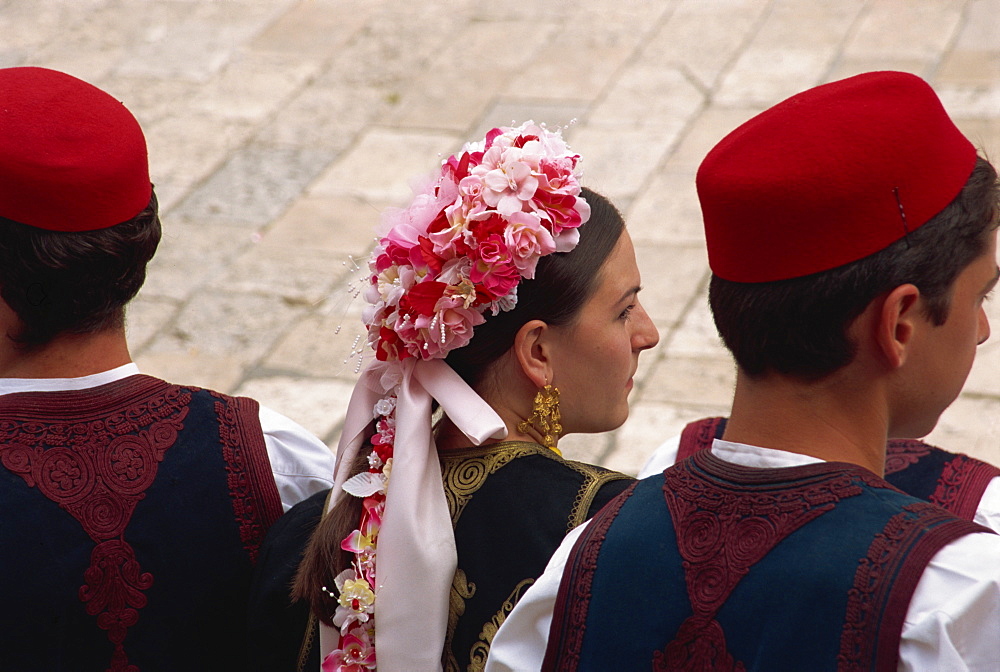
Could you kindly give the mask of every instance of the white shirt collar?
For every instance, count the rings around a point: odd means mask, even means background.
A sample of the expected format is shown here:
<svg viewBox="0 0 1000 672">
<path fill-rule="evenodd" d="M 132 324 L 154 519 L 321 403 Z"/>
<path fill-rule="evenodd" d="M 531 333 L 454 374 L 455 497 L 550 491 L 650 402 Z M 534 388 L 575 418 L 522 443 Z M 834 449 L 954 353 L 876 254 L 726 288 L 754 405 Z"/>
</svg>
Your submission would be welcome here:
<svg viewBox="0 0 1000 672">
<path fill-rule="evenodd" d="M 727 441 L 720 439 L 714 439 L 711 449 L 712 454 L 719 458 L 731 463 L 749 467 L 764 468 L 777 468 L 797 466 L 820 463 L 825 461 L 815 457 L 786 451 Z"/>
<path fill-rule="evenodd" d="M 131 362 L 110 370 L 86 376 L 71 378 L 0 378 L 0 395 L 22 392 L 40 392 L 75 390 L 87 389 L 119 380 L 139 373 L 138 367 L 135 363 Z"/>
</svg>

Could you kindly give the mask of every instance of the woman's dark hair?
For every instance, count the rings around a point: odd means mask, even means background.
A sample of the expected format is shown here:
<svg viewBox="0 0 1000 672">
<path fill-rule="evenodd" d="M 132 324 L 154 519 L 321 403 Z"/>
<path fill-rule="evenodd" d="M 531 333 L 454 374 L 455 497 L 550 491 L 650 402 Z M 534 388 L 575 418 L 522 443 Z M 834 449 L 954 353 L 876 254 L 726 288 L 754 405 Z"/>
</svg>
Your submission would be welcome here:
<svg viewBox="0 0 1000 672">
<path fill-rule="evenodd" d="M 847 334 L 850 325 L 876 297 L 908 282 L 920 289 L 928 319 L 938 326 L 945 322 L 949 312 L 952 286 L 957 276 L 987 249 L 987 234 L 997 226 L 998 204 L 997 173 L 990 163 L 980 157 L 962 192 L 934 218 L 883 250 L 850 264 L 804 277 L 765 283 L 736 283 L 712 276 L 709 288 L 709 301 L 719 334 L 742 370 L 753 378 L 774 372 L 810 380 L 819 380 L 848 364 L 855 357 L 856 347 Z"/>
<path fill-rule="evenodd" d="M 530 320 L 538 319 L 552 325 L 563 325 L 571 322 L 594 291 L 599 271 L 619 240 L 624 229 L 624 220 L 615 206 L 603 196 L 584 187 L 581 194 L 591 207 L 591 217 L 580 229 L 580 242 L 571 252 L 551 254 L 539 259 L 534 280 L 521 280 L 518 286 L 518 300 L 514 309 L 493 316 L 487 313 L 485 322 L 475 328 L 474 335 L 467 345 L 452 351 L 445 360 L 470 386 L 477 387 L 491 365 L 512 347 L 517 331 Z M 292 598 L 307 600 L 318 618 L 328 624 L 337 606 L 336 598 L 324 591 L 324 586 L 332 590 L 336 576 L 350 565 L 352 555 L 340 549 L 341 542 L 359 523 L 363 501 L 359 498 L 345 497 L 323 518 L 310 540 L 294 582 Z M 352 473 L 357 473 L 367 468 L 367 452 L 362 450 Z"/>
<path fill-rule="evenodd" d="M 161 234 L 156 196 L 154 191 L 146 208 L 131 220 L 103 229 L 84 232 L 63 232 L 43 230 L 0 217 L 0 295 L 17 315 L 21 323 L 19 332 L 7 335 L 25 348 L 41 346 L 63 333 L 94 333 L 122 326 L 124 322 L 124 307 L 136 294 L 145 280 L 146 266 L 156 250 Z"/>
</svg>

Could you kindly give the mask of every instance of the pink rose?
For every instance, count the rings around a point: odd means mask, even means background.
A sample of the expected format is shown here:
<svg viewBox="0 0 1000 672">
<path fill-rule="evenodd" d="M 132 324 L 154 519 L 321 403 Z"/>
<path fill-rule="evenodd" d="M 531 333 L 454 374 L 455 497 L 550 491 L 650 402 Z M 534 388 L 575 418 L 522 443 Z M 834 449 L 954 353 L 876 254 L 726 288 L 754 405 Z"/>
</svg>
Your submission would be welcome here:
<svg viewBox="0 0 1000 672">
<path fill-rule="evenodd" d="M 562 193 L 538 190 L 532 203 L 547 215 L 551 222 L 552 233 L 558 236 L 563 230 L 576 228 L 587 221 L 590 216 L 590 207 L 585 200 L 574 195 Z"/>
<path fill-rule="evenodd" d="M 514 263 L 522 276 L 529 279 L 534 277 L 537 262 L 540 257 L 556 251 L 556 244 L 552 235 L 543 225 L 537 214 L 523 213 L 516 213 L 509 218 L 509 224 L 504 233 L 504 239 L 512 257 Z"/>
<path fill-rule="evenodd" d="M 520 279 L 520 273 L 502 237 L 497 234 L 490 234 L 486 240 L 481 242 L 475 252 L 469 278 L 477 287 L 477 295 L 481 295 L 487 301 L 492 301 L 509 293 Z"/>
<path fill-rule="evenodd" d="M 407 345 L 407 350 L 414 356 L 425 359 L 442 357 L 452 350 L 467 344 L 473 335 L 473 328 L 486 320 L 479 312 L 464 307 L 465 302 L 463 296 L 446 297 L 439 300 L 436 307 L 437 311 L 433 316 L 419 315 L 407 320 L 397 322 L 396 331 Z"/>
<path fill-rule="evenodd" d="M 540 183 L 546 191 L 569 193 L 576 196 L 579 192 L 579 185 L 574 172 L 578 156 L 574 155 L 570 157 L 542 158 L 539 163 Z"/>
</svg>

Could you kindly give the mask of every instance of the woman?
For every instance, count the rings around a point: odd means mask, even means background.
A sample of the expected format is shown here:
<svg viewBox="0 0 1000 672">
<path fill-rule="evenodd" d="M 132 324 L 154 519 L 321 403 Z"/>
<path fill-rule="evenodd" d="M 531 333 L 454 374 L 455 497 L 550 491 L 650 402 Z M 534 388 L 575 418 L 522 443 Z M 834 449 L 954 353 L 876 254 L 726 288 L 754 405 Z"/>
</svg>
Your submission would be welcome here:
<svg viewBox="0 0 1000 672">
<path fill-rule="evenodd" d="M 626 476 L 561 458 L 556 443 L 564 433 L 608 431 L 623 424 L 639 352 L 656 344 L 659 334 L 637 300 L 640 284 L 633 248 L 620 214 L 607 199 L 578 185 L 578 159 L 557 134 L 529 122 L 521 127 L 494 129 L 479 143 L 444 161 L 439 176 L 405 209 L 389 213 L 381 241 L 372 256 L 365 319 L 376 358 L 355 388 L 338 452 L 338 470 L 331 510 L 313 536 L 296 580 L 295 595 L 308 601 L 323 624 L 320 645 L 324 670 L 374 669 L 376 653 L 381 670 L 482 669 L 493 634 L 565 534 L 629 484 Z M 431 415 L 439 404 L 442 414 L 433 428 Z"/>
</svg>

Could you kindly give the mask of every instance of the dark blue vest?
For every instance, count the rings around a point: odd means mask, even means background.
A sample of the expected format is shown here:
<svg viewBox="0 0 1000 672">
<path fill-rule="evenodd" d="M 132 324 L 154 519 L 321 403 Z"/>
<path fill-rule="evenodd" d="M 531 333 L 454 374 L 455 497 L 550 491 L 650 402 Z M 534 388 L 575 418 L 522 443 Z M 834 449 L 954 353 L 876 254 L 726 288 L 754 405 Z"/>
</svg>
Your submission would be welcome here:
<svg viewBox="0 0 1000 672">
<path fill-rule="evenodd" d="M 910 598 L 924 568 L 936 551 L 962 534 L 988 530 L 907 495 L 860 467 L 839 463 L 764 470 L 731 465 L 703 451 L 664 472 L 641 481 L 598 513 L 572 550 L 560 587 L 543 670 L 896 670 L 900 632 Z"/>
<path fill-rule="evenodd" d="M 245 607 L 253 562 L 265 531 L 282 512 L 254 401 L 171 384 L 146 376 L 133 377 L 84 391 L 9 394 L 0 398 L 0 569 L 4 607 L 0 612 L 0 670 L 55 672 L 238 669 L 246 638 Z"/>
<path fill-rule="evenodd" d="M 990 464 L 960 453 L 953 453 L 917 440 L 890 440 L 886 446 L 885 479 L 898 489 L 917 498 L 940 505 L 959 518 L 973 520 L 984 492 L 993 478 L 1000 476 L 1000 469 Z M 699 451 L 709 449 L 714 438 L 722 438 L 727 418 L 714 417 L 691 422 L 683 430 L 679 445 L 677 462 Z"/>
</svg>

